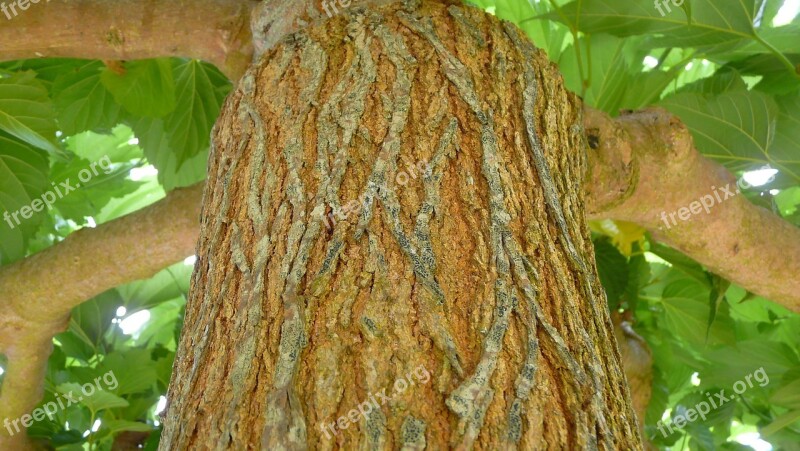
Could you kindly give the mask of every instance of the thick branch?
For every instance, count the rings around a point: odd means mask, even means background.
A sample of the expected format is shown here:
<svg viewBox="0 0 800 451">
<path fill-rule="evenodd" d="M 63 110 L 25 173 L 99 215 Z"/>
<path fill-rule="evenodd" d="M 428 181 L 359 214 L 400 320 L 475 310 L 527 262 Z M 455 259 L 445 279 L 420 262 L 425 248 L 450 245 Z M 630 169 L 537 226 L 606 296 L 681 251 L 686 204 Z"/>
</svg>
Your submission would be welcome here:
<svg viewBox="0 0 800 451">
<path fill-rule="evenodd" d="M 613 120 L 602 112 L 588 110 L 584 121 L 590 149 L 590 167 L 585 186 L 589 216 L 634 222 L 648 229 L 655 238 L 678 249 L 718 274 L 751 291 L 800 313 L 800 280 L 796 276 L 800 271 L 800 230 L 769 211 L 753 204 L 737 191 L 736 178 L 722 166 L 704 157 L 695 149 L 691 135 L 678 118 L 661 109 L 650 109 L 625 115 Z"/>
<path fill-rule="evenodd" d="M 0 395 L 0 420 L 7 418 L 13 420 L 30 411 L 41 398 L 46 361 L 52 347 L 52 337 L 66 328 L 70 310 L 80 303 L 106 290 L 134 280 L 146 278 L 193 253 L 197 239 L 203 184 L 174 191 L 169 196 L 148 208 L 92 229 L 83 229 L 70 235 L 66 240 L 41 252 L 0 270 L 0 352 L 8 357 L 8 366 Z M 21 449 L 24 432 L 9 439 L 7 430 L 3 428 L 0 432 L 0 449 Z"/>
<path fill-rule="evenodd" d="M 197 58 L 213 63 L 230 76 L 235 77 L 250 63 L 252 52 L 250 28 L 250 12 L 257 2 L 250 0 L 177 0 L 161 1 L 139 0 L 54 0 L 30 5 L 24 12 L 15 2 L 5 2 L 10 20 L 4 13 L 0 13 L 0 61 L 40 57 L 63 57 L 114 60 L 122 60 L 174 56 Z"/>
</svg>

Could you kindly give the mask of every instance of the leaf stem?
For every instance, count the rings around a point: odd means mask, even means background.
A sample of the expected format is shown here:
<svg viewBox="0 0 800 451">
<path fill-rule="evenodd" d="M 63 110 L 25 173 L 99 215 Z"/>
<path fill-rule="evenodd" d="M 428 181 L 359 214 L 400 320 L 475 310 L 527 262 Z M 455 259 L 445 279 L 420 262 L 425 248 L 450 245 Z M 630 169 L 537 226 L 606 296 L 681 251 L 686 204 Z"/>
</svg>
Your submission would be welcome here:
<svg viewBox="0 0 800 451">
<path fill-rule="evenodd" d="M 798 69 L 793 64 L 783 53 L 776 48 L 770 43 L 762 38 L 757 32 L 754 35 L 757 42 L 758 42 L 762 45 L 777 57 L 782 64 L 792 73 L 795 78 L 800 78 L 800 74 L 798 73 Z"/>
</svg>

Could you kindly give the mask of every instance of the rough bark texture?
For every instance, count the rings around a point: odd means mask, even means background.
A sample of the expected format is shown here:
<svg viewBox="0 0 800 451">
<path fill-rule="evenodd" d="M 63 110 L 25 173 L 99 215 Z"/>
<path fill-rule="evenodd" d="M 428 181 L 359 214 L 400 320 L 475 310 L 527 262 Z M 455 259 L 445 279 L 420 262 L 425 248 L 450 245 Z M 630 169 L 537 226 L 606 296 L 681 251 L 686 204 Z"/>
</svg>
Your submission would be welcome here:
<svg viewBox="0 0 800 451">
<path fill-rule="evenodd" d="M 225 106 L 214 133 L 198 257 L 170 394 L 161 449 L 367 449 L 518 448 L 525 449 L 636 449 L 641 445 L 605 302 L 593 262 L 580 185 L 585 163 L 579 101 L 565 90 L 558 70 L 513 27 L 474 9 L 425 2 L 354 11 L 287 38 L 248 71 Z M 324 432 L 326 425 L 350 414 L 354 423 Z M 378 406 L 362 416 L 357 409 L 373 398 Z"/>
</svg>

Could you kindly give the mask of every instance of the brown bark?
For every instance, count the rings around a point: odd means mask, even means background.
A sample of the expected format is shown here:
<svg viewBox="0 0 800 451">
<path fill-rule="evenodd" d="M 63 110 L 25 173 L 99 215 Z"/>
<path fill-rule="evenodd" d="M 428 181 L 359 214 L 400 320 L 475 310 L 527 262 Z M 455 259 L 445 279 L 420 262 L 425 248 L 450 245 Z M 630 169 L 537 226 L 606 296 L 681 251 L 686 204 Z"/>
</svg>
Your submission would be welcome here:
<svg viewBox="0 0 800 451">
<path fill-rule="evenodd" d="M 226 103 L 214 133 L 197 264 L 170 391 L 161 449 L 398 449 L 478 448 L 638 449 L 640 439 L 602 290 L 596 275 L 579 182 L 585 166 L 579 101 L 566 91 L 556 67 L 530 45 L 517 29 L 475 9 L 426 3 L 354 11 L 287 38 L 248 71 Z M 327 230 L 324 216 L 333 209 L 335 220 Z M 342 416 L 334 432 L 324 428 Z M 423 175 L 416 163 L 428 164 Z M 379 407 L 366 408 L 373 397 Z"/>
<path fill-rule="evenodd" d="M 0 61 L 40 57 L 62 57 L 113 60 L 139 59 L 172 56 L 196 58 L 211 62 L 231 77 L 238 77 L 251 60 L 252 52 L 250 25 L 250 11 L 258 2 L 251 0 L 177 0 L 162 1 L 140 0 L 47 0 L 37 4 L 29 3 L 27 10 L 22 10 L 13 2 L 5 2 L 6 6 L 15 5 L 15 10 L 7 9 L 10 19 L 4 13 L 0 13 Z"/>
</svg>

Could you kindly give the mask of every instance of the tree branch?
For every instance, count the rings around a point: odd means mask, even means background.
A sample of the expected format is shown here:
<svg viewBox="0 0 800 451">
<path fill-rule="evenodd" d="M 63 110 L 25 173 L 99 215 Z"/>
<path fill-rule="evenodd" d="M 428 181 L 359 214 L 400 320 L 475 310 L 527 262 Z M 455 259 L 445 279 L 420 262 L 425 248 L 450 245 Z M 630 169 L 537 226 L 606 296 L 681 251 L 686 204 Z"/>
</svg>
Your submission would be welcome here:
<svg viewBox="0 0 800 451">
<path fill-rule="evenodd" d="M 82 229 L 72 234 L 62 242 L 25 259 L 0 269 L 0 325 L 0 354 L 5 354 L 8 360 L 4 381 L 0 393 L 0 419 L 13 420 L 30 411 L 42 397 L 42 386 L 47 359 L 52 349 L 52 337 L 65 329 L 71 309 L 82 302 L 111 288 L 136 280 L 146 278 L 193 253 L 198 235 L 203 183 L 188 188 L 176 190 L 160 201 L 147 208 L 92 229 Z M 25 445 L 25 432 L 10 437 L 3 427 L 0 431 L 0 449 L 22 449 Z"/>
<path fill-rule="evenodd" d="M 16 17 L 6 1 L 7 11 L 11 18 L 0 12 L 0 43 L 0 61 L 41 57 L 62 57 L 113 60 L 123 60 L 175 56 L 201 59 L 214 64 L 233 79 L 237 78 L 250 62 L 253 52 L 250 29 L 250 16 L 252 8 L 259 4 L 254 0 L 176 0 L 162 1 L 140 0 L 54 0 L 30 5 L 24 12 L 15 4 Z"/>
<path fill-rule="evenodd" d="M 658 240 L 674 247 L 704 265 L 711 271 L 757 294 L 800 313 L 800 280 L 796 276 L 800 271 L 800 230 L 769 211 L 753 204 L 737 191 L 736 178 L 722 166 L 704 157 L 695 149 L 690 132 L 677 117 L 662 109 L 649 109 L 624 115 L 614 120 L 598 110 L 587 109 L 584 122 L 589 144 L 589 171 L 585 183 L 588 217 L 630 221 L 645 227 Z M 710 205 L 702 208 L 701 199 Z"/>
</svg>

